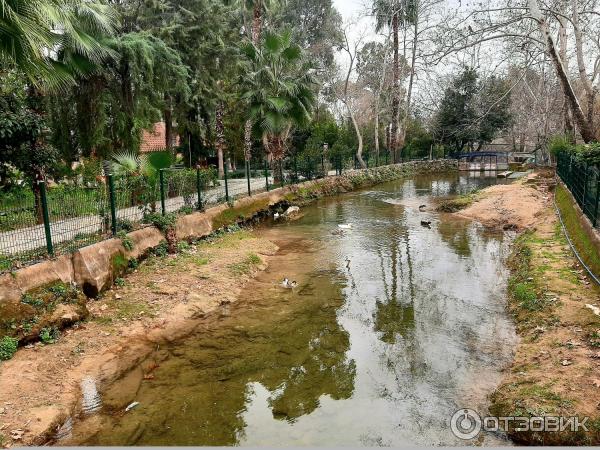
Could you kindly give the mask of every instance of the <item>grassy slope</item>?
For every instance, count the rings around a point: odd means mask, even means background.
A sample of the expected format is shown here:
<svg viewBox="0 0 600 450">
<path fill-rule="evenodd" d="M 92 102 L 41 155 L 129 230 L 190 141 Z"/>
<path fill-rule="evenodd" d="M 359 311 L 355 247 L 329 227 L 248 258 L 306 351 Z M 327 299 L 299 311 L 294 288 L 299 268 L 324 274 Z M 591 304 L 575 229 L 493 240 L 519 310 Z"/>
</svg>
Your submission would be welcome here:
<svg viewBox="0 0 600 450">
<path fill-rule="evenodd" d="M 598 360 L 593 356 L 597 351 L 600 319 L 584 306 L 588 303 L 598 303 L 600 295 L 584 276 L 568 247 L 560 225 L 549 207 L 537 229 L 523 234 L 516 240 L 509 263 L 512 274 L 509 283 L 509 309 L 513 316 L 521 340 L 517 350 L 512 368 L 492 397 L 491 413 L 500 416 L 589 416 L 589 433 L 537 433 L 509 431 L 510 436 L 518 443 L 533 444 L 598 444 L 600 440 L 600 413 L 597 408 L 600 401 L 600 389 L 595 384 L 599 367 Z M 585 242 L 585 236 L 579 230 L 579 242 Z M 574 209 L 566 216 L 573 218 Z M 576 228 L 570 219 L 574 233 Z"/>
</svg>

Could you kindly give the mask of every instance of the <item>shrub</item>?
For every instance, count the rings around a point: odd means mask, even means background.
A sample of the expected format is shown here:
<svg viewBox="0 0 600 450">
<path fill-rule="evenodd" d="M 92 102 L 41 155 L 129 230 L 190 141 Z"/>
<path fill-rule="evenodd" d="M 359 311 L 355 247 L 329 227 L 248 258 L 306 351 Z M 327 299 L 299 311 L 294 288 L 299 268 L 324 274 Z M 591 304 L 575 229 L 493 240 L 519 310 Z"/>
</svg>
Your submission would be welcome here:
<svg viewBox="0 0 600 450">
<path fill-rule="evenodd" d="M 162 257 L 166 256 L 168 253 L 168 247 L 167 243 L 163 241 L 159 245 L 154 248 L 153 252 L 155 256 Z"/>
<path fill-rule="evenodd" d="M 174 227 L 176 223 L 177 219 L 176 215 L 171 213 L 164 215 L 160 213 L 147 213 L 144 217 L 143 222 L 151 224 L 160 230 L 164 232 Z"/>
<path fill-rule="evenodd" d="M 12 358 L 16 352 L 18 347 L 18 339 L 7 336 L 4 336 L 0 341 L 0 361 L 4 361 L 8 360 Z"/>
<path fill-rule="evenodd" d="M 128 236 L 126 232 L 122 230 L 117 233 L 117 237 L 121 240 L 122 245 L 125 250 L 129 251 L 133 250 L 134 246 L 134 243 L 132 239 Z"/>
<path fill-rule="evenodd" d="M 44 328 L 41 330 L 39 335 L 41 342 L 47 345 L 55 343 L 58 340 L 60 336 L 60 332 L 59 331 L 56 327 L 51 327 L 53 328 Z"/>
<path fill-rule="evenodd" d="M 133 231 L 134 227 L 133 223 L 129 220 L 127 219 L 117 219 L 117 224 L 116 222 L 117 230 L 121 230 L 126 232 L 130 232 Z"/>
<path fill-rule="evenodd" d="M 596 165 L 600 164 L 600 143 L 596 142 L 595 143 L 585 144 L 579 145 L 575 147 L 575 154 L 578 159 L 592 165 Z"/>
<path fill-rule="evenodd" d="M 556 155 L 560 153 L 567 152 L 573 152 L 575 148 L 571 141 L 567 136 L 561 135 L 556 135 L 558 136 L 553 136 L 550 140 L 548 144 L 548 148 L 551 154 Z"/>
</svg>

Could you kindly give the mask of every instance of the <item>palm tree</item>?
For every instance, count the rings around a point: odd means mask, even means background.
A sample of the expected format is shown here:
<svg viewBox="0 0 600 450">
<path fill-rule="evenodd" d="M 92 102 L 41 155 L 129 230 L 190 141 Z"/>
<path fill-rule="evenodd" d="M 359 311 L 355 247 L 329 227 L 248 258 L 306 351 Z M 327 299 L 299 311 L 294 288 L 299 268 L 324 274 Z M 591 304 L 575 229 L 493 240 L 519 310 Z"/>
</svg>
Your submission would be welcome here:
<svg viewBox="0 0 600 450">
<path fill-rule="evenodd" d="M 243 11 L 252 11 L 251 41 L 255 46 L 259 46 L 264 20 L 264 12 L 278 3 L 277 0 L 239 0 Z M 244 145 L 244 152 L 247 165 L 251 156 L 252 140 L 251 136 L 252 132 L 252 122 L 248 119 L 245 124 Z"/>
<path fill-rule="evenodd" d="M 376 18 L 376 31 L 378 32 L 385 28 L 391 28 L 393 40 L 393 83 L 392 114 L 391 133 L 389 147 L 389 151 L 392 153 L 393 161 L 397 162 L 399 156 L 398 151 L 398 130 L 400 107 L 400 90 L 399 79 L 400 75 L 399 60 L 399 31 L 401 26 L 404 27 L 414 19 L 415 0 L 374 0 L 373 5 L 373 12 Z"/>
<path fill-rule="evenodd" d="M 248 61 L 248 67 L 243 82 L 243 97 L 248 101 L 249 109 L 248 118 L 253 125 L 253 133 L 261 138 L 266 152 L 274 163 L 281 161 L 285 155 L 293 127 L 306 125 L 310 120 L 315 99 L 312 89 L 313 82 L 310 65 L 305 61 L 302 50 L 297 44 L 293 43 L 290 30 L 279 34 L 267 33 L 259 46 L 249 43 L 242 47 Z"/>
<path fill-rule="evenodd" d="M 20 70 L 37 86 L 60 87 L 73 83 L 76 77 L 92 71 L 95 65 L 113 54 L 103 43 L 102 37 L 113 34 L 116 21 L 116 14 L 113 8 L 97 0 L 0 0 L 0 64 Z"/>
</svg>

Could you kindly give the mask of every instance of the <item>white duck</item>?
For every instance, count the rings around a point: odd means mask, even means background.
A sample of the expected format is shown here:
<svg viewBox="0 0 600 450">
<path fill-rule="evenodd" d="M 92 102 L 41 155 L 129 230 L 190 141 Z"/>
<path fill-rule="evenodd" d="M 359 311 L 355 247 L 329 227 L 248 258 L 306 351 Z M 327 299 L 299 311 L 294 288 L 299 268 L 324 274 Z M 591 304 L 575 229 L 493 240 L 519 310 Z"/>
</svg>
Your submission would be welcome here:
<svg viewBox="0 0 600 450">
<path fill-rule="evenodd" d="M 297 286 L 297 282 L 295 281 L 291 281 L 287 278 L 286 278 L 282 281 L 281 286 L 284 288 L 288 289 L 292 289 L 296 287 Z"/>
<path fill-rule="evenodd" d="M 352 224 L 350 223 L 346 224 L 338 224 L 338 227 L 343 230 L 347 230 L 352 229 Z"/>
</svg>

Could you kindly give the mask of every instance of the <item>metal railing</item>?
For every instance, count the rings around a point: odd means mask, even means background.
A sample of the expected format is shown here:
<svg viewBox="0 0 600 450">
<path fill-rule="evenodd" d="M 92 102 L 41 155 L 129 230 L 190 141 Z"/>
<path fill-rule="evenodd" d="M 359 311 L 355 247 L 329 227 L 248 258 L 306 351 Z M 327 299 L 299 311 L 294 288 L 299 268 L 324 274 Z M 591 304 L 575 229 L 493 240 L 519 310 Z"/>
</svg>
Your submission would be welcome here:
<svg viewBox="0 0 600 450">
<path fill-rule="evenodd" d="M 599 225 L 598 217 L 600 202 L 600 171 L 597 166 L 588 164 L 575 156 L 565 152 L 557 154 L 557 174 L 565 184 L 573 196 L 583 212 L 589 219 L 595 228 Z"/>
<path fill-rule="evenodd" d="M 113 175 L 109 174 L 90 186 L 61 185 L 51 186 L 45 181 L 37 182 L 33 187 L 0 196 L 0 274 L 51 257 L 70 253 L 78 249 L 115 236 L 122 231 L 127 232 L 148 225 L 143 222 L 149 213 L 173 213 L 186 214 L 218 204 L 230 202 L 236 199 L 291 184 L 338 174 L 357 166 L 352 158 L 323 157 L 319 156 L 311 158 L 293 156 L 276 163 L 268 163 L 264 160 L 256 159 L 246 162 L 237 170 L 232 170 L 226 163 L 223 178 L 210 177 L 210 170 L 177 168 L 161 169 L 155 177 Z M 382 157 L 379 162 L 383 165 L 388 161 Z M 369 166 L 374 167 L 376 162 L 371 159 Z"/>
</svg>

